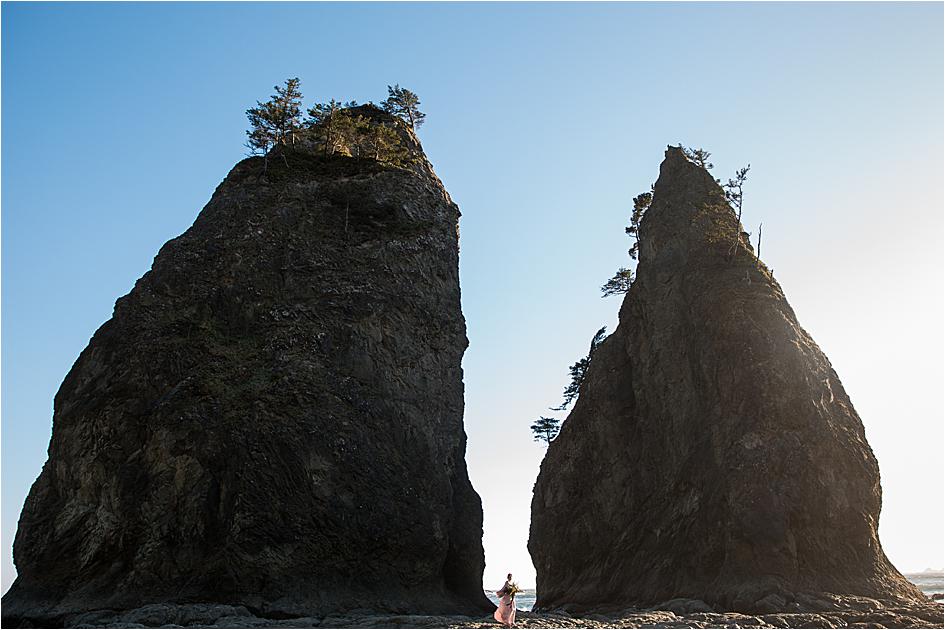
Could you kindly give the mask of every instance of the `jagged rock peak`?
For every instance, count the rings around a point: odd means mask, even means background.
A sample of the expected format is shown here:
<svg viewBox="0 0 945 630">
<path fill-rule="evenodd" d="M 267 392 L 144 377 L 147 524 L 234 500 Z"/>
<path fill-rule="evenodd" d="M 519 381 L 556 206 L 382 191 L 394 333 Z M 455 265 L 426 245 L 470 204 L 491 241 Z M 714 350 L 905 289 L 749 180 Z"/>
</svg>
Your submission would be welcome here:
<svg viewBox="0 0 945 630">
<path fill-rule="evenodd" d="M 13 549 L 19 576 L 3 600 L 4 624 L 71 624 L 90 610 L 131 610 L 145 605 L 192 604 L 239 607 L 265 617 L 315 616 L 352 609 L 393 612 L 466 613 L 492 609 L 483 592 L 482 511 L 466 472 L 461 359 L 467 345 L 458 278 L 458 210 L 425 159 L 406 168 L 295 148 L 238 163 L 188 230 L 162 247 L 152 266 L 97 331 L 64 380 L 55 398 L 49 457 L 24 506 Z"/>
<path fill-rule="evenodd" d="M 775 279 L 755 255 L 715 179 L 675 147 L 667 149 L 651 205 L 641 221 L 638 274 L 621 306 L 619 327 L 596 349 L 576 404 L 548 449 L 534 490 L 529 548 L 537 571 L 537 609 L 587 610 L 659 605 L 675 599 L 675 609 L 761 612 L 818 610 L 851 605 L 865 597 L 888 602 L 921 602 L 925 598 L 886 559 L 877 536 L 881 497 L 879 470 L 860 420 L 829 361 L 799 323 Z"/>
</svg>

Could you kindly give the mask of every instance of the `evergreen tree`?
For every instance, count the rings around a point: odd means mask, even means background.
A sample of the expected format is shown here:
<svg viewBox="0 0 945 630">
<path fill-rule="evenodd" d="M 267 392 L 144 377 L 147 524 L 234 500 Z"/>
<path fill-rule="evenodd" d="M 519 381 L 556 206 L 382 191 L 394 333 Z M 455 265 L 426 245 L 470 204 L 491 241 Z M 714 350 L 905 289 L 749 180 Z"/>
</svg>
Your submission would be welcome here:
<svg viewBox="0 0 945 630">
<path fill-rule="evenodd" d="M 711 155 L 711 153 L 700 148 L 699 149 L 695 149 L 683 147 L 681 143 L 678 147 L 682 148 L 685 155 L 690 161 L 707 170 L 711 170 L 714 165 L 708 161 Z"/>
<path fill-rule="evenodd" d="M 624 294 L 628 292 L 634 280 L 634 272 L 626 268 L 620 268 L 611 279 L 610 279 L 601 287 L 602 297 L 607 297 L 619 294 Z"/>
<path fill-rule="evenodd" d="M 374 150 L 371 140 L 373 123 L 362 115 L 351 117 L 351 124 L 347 134 L 347 143 L 352 156 L 358 159 L 365 158 L 371 158 L 374 154 Z"/>
<path fill-rule="evenodd" d="M 625 228 L 625 233 L 633 239 L 633 244 L 628 252 L 632 260 L 636 260 L 639 252 L 639 243 L 640 235 L 639 230 L 641 221 L 644 214 L 652 202 L 652 192 L 646 192 L 639 195 L 633 199 L 634 205 L 630 220 L 630 225 Z"/>
<path fill-rule="evenodd" d="M 327 103 L 317 103 L 307 110 L 309 117 L 305 123 L 318 141 L 322 142 L 325 155 L 331 155 L 347 143 L 354 129 L 354 125 L 348 110 L 358 105 L 354 100 L 344 103 L 332 99 Z"/>
<path fill-rule="evenodd" d="M 580 389 L 591 361 L 593 354 L 597 348 L 602 342 L 606 336 L 606 327 L 602 327 L 597 332 L 592 339 L 588 355 L 575 363 L 569 369 L 571 381 L 563 392 L 564 400 L 561 406 L 551 409 L 558 411 L 565 410 L 580 393 Z"/>
<path fill-rule="evenodd" d="M 729 257 L 733 256 L 737 250 L 738 237 L 740 233 L 740 226 L 742 217 L 743 195 L 743 187 L 747 180 L 747 175 L 750 169 L 750 164 L 745 167 L 737 170 L 734 179 L 729 179 L 727 183 L 723 185 L 726 199 L 737 215 L 737 222 L 732 244 L 729 251 Z"/>
<path fill-rule="evenodd" d="M 750 164 L 745 167 L 737 170 L 734 179 L 729 179 L 727 183 L 723 185 L 725 192 L 726 199 L 736 211 L 740 221 L 743 197 L 743 187 L 747 180 L 747 175 L 750 169 Z"/>
<path fill-rule="evenodd" d="M 379 162 L 384 162 L 394 164 L 401 164 L 407 156 L 407 152 L 402 143 L 400 135 L 393 129 L 381 122 L 362 119 L 358 129 L 360 150 L 362 154 Z"/>
<path fill-rule="evenodd" d="M 560 421 L 555 418 L 545 417 L 541 416 L 530 428 L 533 433 L 535 442 L 545 440 L 547 445 L 556 438 L 560 430 Z"/>
<path fill-rule="evenodd" d="M 277 145 L 294 144 L 297 133 L 301 127 L 301 105 L 302 95 L 299 89 L 300 83 L 298 78 L 286 79 L 284 87 L 274 86 L 275 92 L 267 102 L 257 102 L 257 106 L 246 111 L 251 127 L 247 132 L 248 138 L 247 145 L 254 152 L 268 153 L 269 149 Z"/>
<path fill-rule="evenodd" d="M 630 219 L 630 225 L 624 229 L 626 234 L 634 240 L 628 252 L 631 259 L 636 260 L 639 254 L 640 236 L 640 226 L 644 214 L 651 204 L 653 196 L 652 192 L 645 192 L 633 198 L 633 209 Z M 627 293 L 635 278 L 634 273 L 631 269 L 621 267 L 601 288 L 603 297 Z"/>
<path fill-rule="evenodd" d="M 402 164 L 408 153 L 402 142 L 400 135 L 392 128 L 384 123 L 359 114 L 353 116 L 350 110 L 358 105 L 353 101 L 342 103 L 333 99 L 326 103 L 317 103 L 308 110 L 307 128 L 317 141 L 323 143 L 325 155 L 330 155 L 344 149 L 351 156 L 359 159 L 364 158 L 394 164 Z"/>
<path fill-rule="evenodd" d="M 246 131 L 248 138 L 245 145 L 250 151 L 251 155 L 262 155 L 266 157 L 272 145 L 272 141 L 271 136 L 262 126 L 258 126 L 252 115 L 249 116 L 251 129 Z"/>
<path fill-rule="evenodd" d="M 302 96 L 300 89 L 300 82 L 298 78 L 293 78 L 285 80 L 285 87 L 274 86 L 276 93 L 272 98 L 275 108 L 277 127 L 277 144 L 294 144 L 298 133 L 301 128 Z"/>
<path fill-rule="evenodd" d="M 419 110 L 420 101 L 418 95 L 405 88 L 401 88 L 397 83 L 394 87 L 388 86 L 389 97 L 382 104 L 384 111 L 401 118 L 407 122 L 411 127 L 415 129 L 422 125 L 425 119 L 425 114 Z"/>
<path fill-rule="evenodd" d="M 337 147 L 337 128 L 335 124 L 342 111 L 342 103 L 331 98 L 328 103 L 315 103 L 307 112 L 309 117 L 306 123 L 307 127 L 314 132 L 314 136 L 323 143 L 325 156 L 333 154 Z"/>
</svg>

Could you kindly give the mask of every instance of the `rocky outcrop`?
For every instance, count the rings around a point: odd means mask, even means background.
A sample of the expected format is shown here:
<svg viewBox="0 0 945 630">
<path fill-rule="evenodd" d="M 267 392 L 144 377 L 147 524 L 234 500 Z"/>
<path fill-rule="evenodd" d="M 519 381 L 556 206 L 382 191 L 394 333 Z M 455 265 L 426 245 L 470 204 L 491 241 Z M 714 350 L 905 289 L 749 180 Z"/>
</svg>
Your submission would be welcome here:
<svg viewBox="0 0 945 630">
<path fill-rule="evenodd" d="M 197 603 L 231 606 L 270 618 L 326 614 L 353 609 L 390 612 L 476 613 L 493 609 L 482 591 L 481 503 L 468 478 L 464 457 L 462 355 L 467 345 L 458 278 L 458 212 L 408 128 L 372 109 L 374 121 L 397 126 L 414 156 L 404 167 L 298 149 L 270 155 L 266 176 L 262 157 L 246 159 L 233 168 L 189 230 L 166 244 L 131 292 L 117 301 L 113 316 L 94 335 L 56 394 L 49 457 L 25 504 L 13 548 L 18 577 L 3 601 L 4 623 L 71 623 L 76 614 L 98 609 L 129 610 L 146 604 Z"/>
<path fill-rule="evenodd" d="M 529 549 L 537 571 L 537 610 L 568 606 L 572 610 L 655 605 L 675 599 L 685 602 L 686 612 L 706 610 L 766 613 L 842 609 L 846 595 L 907 604 L 928 601 L 886 560 L 877 533 L 881 502 L 880 473 L 859 418 L 827 358 L 799 324 L 778 283 L 754 255 L 718 185 L 709 173 L 687 160 L 680 148 L 669 148 L 661 168 L 652 203 L 642 222 L 637 277 L 621 306 L 618 329 L 595 351 L 577 402 L 545 457 L 534 491 Z"/>
</svg>

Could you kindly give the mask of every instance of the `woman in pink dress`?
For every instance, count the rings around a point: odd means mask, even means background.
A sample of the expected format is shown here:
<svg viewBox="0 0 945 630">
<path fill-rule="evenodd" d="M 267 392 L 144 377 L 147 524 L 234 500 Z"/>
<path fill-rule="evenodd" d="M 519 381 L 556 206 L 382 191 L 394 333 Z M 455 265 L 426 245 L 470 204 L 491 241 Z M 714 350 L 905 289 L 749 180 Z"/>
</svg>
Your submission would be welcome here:
<svg viewBox="0 0 945 630">
<path fill-rule="evenodd" d="M 507 579 L 502 588 L 495 594 L 500 598 L 498 607 L 494 614 L 494 618 L 508 628 L 512 627 L 514 623 L 516 610 L 515 605 L 514 594 L 509 592 L 509 585 L 512 580 L 512 574 L 507 574 Z"/>
</svg>

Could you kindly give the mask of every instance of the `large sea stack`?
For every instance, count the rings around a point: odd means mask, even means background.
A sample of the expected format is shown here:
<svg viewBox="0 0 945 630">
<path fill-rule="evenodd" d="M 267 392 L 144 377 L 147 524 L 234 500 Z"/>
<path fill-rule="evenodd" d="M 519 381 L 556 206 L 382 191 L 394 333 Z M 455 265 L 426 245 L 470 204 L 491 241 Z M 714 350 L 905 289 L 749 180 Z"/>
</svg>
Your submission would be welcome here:
<svg viewBox="0 0 945 630">
<path fill-rule="evenodd" d="M 272 619 L 353 610 L 425 613 L 477 613 L 492 609 L 483 592 L 482 510 L 466 470 L 461 359 L 467 344 L 458 277 L 458 210 L 424 156 L 415 136 L 403 123 L 369 106 L 354 113 L 396 129 L 410 156 L 399 166 L 341 155 L 325 156 L 320 148 L 299 146 L 244 160 L 233 168 L 189 230 L 166 244 L 130 293 L 117 301 L 112 318 L 98 329 L 56 393 L 49 457 L 24 506 L 13 548 L 18 577 L 2 603 L 5 623 L 76 623 L 76 613 L 99 609 L 126 610 L 153 603 L 222 603 Z"/>
<path fill-rule="evenodd" d="M 885 558 L 877 533 L 881 504 L 880 472 L 858 415 L 826 356 L 799 324 L 778 283 L 754 253 L 714 177 L 672 146 L 668 151 L 640 230 L 640 257 L 636 277 L 620 308 L 618 329 L 595 350 L 577 402 L 546 454 L 534 491 L 529 549 L 537 570 L 537 608 L 604 609 L 669 603 L 670 608 L 756 612 L 827 610 L 864 597 L 903 603 L 926 600 Z"/>
</svg>

